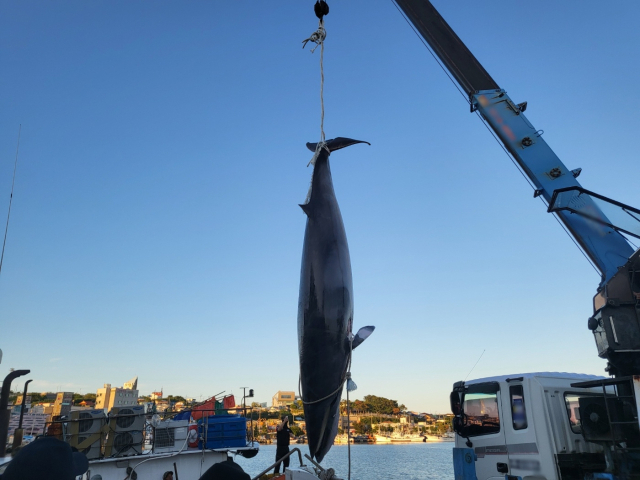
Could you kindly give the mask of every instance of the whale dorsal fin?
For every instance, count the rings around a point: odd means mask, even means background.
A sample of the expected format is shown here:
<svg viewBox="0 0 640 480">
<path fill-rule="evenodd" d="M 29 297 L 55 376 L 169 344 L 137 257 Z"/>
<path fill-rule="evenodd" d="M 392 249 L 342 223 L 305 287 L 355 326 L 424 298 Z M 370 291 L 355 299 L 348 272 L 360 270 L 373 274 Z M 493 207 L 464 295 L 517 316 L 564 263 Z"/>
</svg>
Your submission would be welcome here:
<svg viewBox="0 0 640 480">
<path fill-rule="evenodd" d="M 355 144 L 362 143 L 368 143 L 366 144 L 371 145 L 369 142 L 357 140 L 352 139 L 344 137 L 336 137 L 335 139 L 331 139 L 326 141 L 325 143 L 330 152 L 344 148 Z M 309 150 L 315 152 L 317 147 L 318 143 L 307 143 L 306 145 Z"/>
<path fill-rule="evenodd" d="M 359 329 L 353 340 L 352 345 L 352 350 L 361 344 L 372 334 L 375 329 L 375 326 L 366 326 Z"/>
</svg>

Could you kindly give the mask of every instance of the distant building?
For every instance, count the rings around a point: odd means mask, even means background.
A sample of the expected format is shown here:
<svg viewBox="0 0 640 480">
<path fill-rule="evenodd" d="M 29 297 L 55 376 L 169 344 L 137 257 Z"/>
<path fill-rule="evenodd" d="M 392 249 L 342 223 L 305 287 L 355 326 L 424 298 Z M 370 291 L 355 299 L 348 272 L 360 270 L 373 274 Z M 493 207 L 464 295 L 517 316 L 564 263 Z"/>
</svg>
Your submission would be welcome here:
<svg viewBox="0 0 640 480">
<path fill-rule="evenodd" d="M 151 400 L 155 400 L 163 398 L 163 391 L 161 388 L 161 391 L 157 392 L 152 392 L 150 396 Z"/>
<path fill-rule="evenodd" d="M 58 392 L 53 407 L 52 415 L 57 416 L 67 416 L 71 412 L 71 408 L 73 399 L 73 392 Z"/>
<path fill-rule="evenodd" d="M 19 394 L 16 398 L 14 405 L 21 405 L 23 400 L 23 395 L 21 394 Z M 26 408 L 29 408 L 31 404 L 31 395 L 27 395 L 26 398 L 25 404 Z"/>
<path fill-rule="evenodd" d="M 136 376 L 128 382 L 126 382 L 124 383 L 122 388 L 124 389 L 133 390 L 137 390 L 138 377 Z"/>
<path fill-rule="evenodd" d="M 295 400 L 296 395 L 294 391 L 278 391 L 272 398 L 272 407 L 283 407 L 292 404 Z"/>
<path fill-rule="evenodd" d="M 103 388 L 98 389 L 96 398 L 95 409 L 101 409 L 110 410 L 114 407 L 136 406 L 138 402 L 138 393 L 137 386 L 138 378 L 134 377 L 133 379 L 125 383 L 123 387 L 111 387 L 111 384 L 104 384 Z"/>
</svg>

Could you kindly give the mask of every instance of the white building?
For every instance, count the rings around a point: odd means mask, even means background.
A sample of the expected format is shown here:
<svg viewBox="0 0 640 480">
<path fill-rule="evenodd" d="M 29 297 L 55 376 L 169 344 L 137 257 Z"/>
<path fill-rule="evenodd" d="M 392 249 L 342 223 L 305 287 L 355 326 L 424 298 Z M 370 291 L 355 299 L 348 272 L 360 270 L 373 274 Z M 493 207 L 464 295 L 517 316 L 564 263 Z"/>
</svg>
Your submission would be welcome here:
<svg viewBox="0 0 640 480">
<path fill-rule="evenodd" d="M 292 404 L 295 400 L 296 395 L 294 391 L 278 391 L 272 398 L 272 407 L 281 407 L 286 406 Z"/>
<path fill-rule="evenodd" d="M 108 411 L 114 407 L 137 406 L 138 394 L 137 386 L 138 378 L 134 377 L 133 379 L 125 383 L 123 387 L 111 387 L 111 384 L 104 384 L 103 388 L 98 389 L 96 399 L 95 409 L 104 409 Z"/>
</svg>

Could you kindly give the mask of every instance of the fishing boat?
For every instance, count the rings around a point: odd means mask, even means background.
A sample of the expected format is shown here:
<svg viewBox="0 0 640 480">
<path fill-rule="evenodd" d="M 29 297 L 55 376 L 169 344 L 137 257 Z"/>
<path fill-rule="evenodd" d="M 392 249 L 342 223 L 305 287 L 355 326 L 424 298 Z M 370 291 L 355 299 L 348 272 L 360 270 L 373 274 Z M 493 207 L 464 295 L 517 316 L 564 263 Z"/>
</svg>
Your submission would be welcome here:
<svg viewBox="0 0 640 480">
<path fill-rule="evenodd" d="M 133 471 L 141 478 L 161 478 L 166 471 L 174 471 L 174 478 L 197 479 L 215 463 L 226 461 L 230 454 L 238 454 L 250 458 L 258 454 L 259 444 L 247 435 L 247 419 L 243 416 L 226 414 L 219 411 L 197 410 L 182 412 L 170 418 L 155 414 L 150 417 L 143 414 L 135 415 L 137 407 L 119 409 L 113 416 L 113 409 L 110 413 L 107 428 L 109 432 L 100 444 L 93 446 L 101 450 L 88 455 L 99 457 L 90 460 L 86 480 L 97 478 L 104 480 L 120 480 L 124 477 L 123 472 L 133 480 Z M 70 443 L 78 440 L 71 438 Z"/>
<path fill-rule="evenodd" d="M 389 438 L 392 443 L 423 443 L 427 441 L 425 435 L 409 434 L 405 434 L 393 433 Z"/>
<path fill-rule="evenodd" d="M 89 467 L 82 480 L 121 480 L 125 477 L 132 480 L 138 478 L 161 479 L 166 471 L 174 471 L 174 478 L 193 479 L 199 478 L 209 468 L 216 463 L 226 461 L 232 453 L 249 458 L 256 456 L 259 451 L 259 443 L 251 438 L 252 429 L 247 430 L 247 419 L 243 416 L 219 410 L 212 411 L 200 409 L 162 415 L 146 413 L 144 405 L 113 408 L 106 416 L 103 410 L 73 411 L 68 419 L 55 420 L 47 424 L 45 435 L 59 438 L 87 456 Z M 6 466 L 8 462 L 0 466 L 0 475 Z"/>
<path fill-rule="evenodd" d="M 375 434 L 375 437 L 376 443 L 391 443 L 391 437 L 389 436 L 379 434 Z"/>
<path fill-rule="evenodd" d="M 344 444 L 351 443 L 351 444 L 355 443 L 355 439 L 354 437 L 350 437 L 349 438 L 347 434 L 340 434 L 336 436 L 334 440 L 334 444 Z"/>
</svg>

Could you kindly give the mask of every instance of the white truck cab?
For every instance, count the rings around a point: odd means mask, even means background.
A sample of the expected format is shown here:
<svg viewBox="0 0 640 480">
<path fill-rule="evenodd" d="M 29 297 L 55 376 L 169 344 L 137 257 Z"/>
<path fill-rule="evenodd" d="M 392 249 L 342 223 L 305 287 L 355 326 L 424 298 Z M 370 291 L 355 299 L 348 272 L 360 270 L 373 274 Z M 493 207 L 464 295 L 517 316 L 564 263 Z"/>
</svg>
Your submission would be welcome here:
<svg viewBox="0 0 640 480">
<path fill-rule="evenodd" d="M 504 480 L 509 478 L 527 480 L 559 480 L 581 478 L 593 471 L 604 471 L 606 467 L 602 446 L 585 440 L 583 436 L 579 410 L 580 398 L 603 396 L 603 390 L 596 388 L 574 388 L 570 384 L 605 379 L 597 376 L 568 373 L 555 373 L 541 372 L 492 377 L 456 383 L 451 396 L 451 407 L 455 415 L 456 447 L 474 449 L 477 480 Z"/>
</svg>

